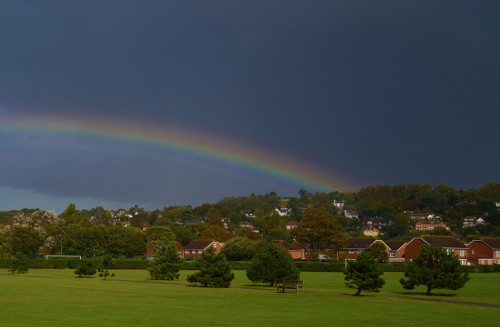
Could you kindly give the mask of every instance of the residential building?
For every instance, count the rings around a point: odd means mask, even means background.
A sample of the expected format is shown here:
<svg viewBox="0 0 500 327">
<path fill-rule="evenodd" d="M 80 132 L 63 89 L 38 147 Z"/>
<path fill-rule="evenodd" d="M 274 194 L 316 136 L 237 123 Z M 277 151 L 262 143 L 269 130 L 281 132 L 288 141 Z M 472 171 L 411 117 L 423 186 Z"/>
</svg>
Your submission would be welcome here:
<svg viewBox="0 0 500 327">
<path fill-rule="evenodd" d="M 483 238 L 478 240 L 474 240 L 467 244 L 468 252 L 468 260 L 471 265 L 485 265 L 500 264 L 500 238 Z"/>
<path fill-rule="evenodd" d="M 298 222 L 296 221 L 290 221 L 288 222 L 287 222 L 286 226 L 287 230 L 289 230 L 297 228 L 298 224 Z"/>
<path fill-rule="evenodd" d="M 221 250 L 223 245 L 223 244 L 217 241 L 201 240 L 191 241 L 188 245 L 187 244 L 184 248 L 184 258 L 188 259 L 189 258 L 197 258 L 202 255 L 203 252 L 210 247 L 214 247 L 216 250 L 217 255 Z"/>
<path fill-rule="evenodd" d="M 276 245 L 277 245 L 289 253 L 294 260 L 305 260 L 307 259 L 307 255 L 304 248 L 296 243 L 292 244 L 289 243 L 282 240 L 275 240 L 271 242 Z"/>
<path fill-rule="evenodd" d="M 335 200 L 332 203 L 332 205 L 340 209 L 344 207 L 344 203 L 342 200 L 342 202 Z"/>
<path fill-rule="evenodd" d="M 362 224 L 363 228 L 368 229 L 376 229 L 380 230 L 384 227 L 392 224 L 392 221 L 384 219 L 385 218 L 375 217 L 364 217 L 363 220 Z"/>
<path fill-rule="evenodd" d="M 377 237 L 380 233 L 380 231 L 378 229 L 374 228 L 368 228 L 370 229 L 365 229 L 363 232 L 364 235 L 370 237 Z"/>
<path fill-rule="evenodd" d="M 156 241 L 150 241 L 152 242 L 148 242 L 146 248 L 147 250 L 145 255 L 146 259 L 150 260 L 154 259 L 154 252 L 155 250 L 158 246 L 158 242 Z M 184 258 L 184 250 L 182 245 L 180 242 L 176 242 L 177 250 L 178 248 L 178 253 L 181 258 Z"/>
<path fill-rule="evenodd" d="M 279 215 L 283 217 L 285 216 L 289 216 L 291 212 L 292 209 L 290 208 L 275 208 L 275 210 Z"/>
<path fill-rule="evenodd" d="M 420 221 L 416 223 L 414 229 L 420 231 L 429 231 L 433 230 L 437 228 L 444 228 L 449 230 L 449 229 L 446 224 L 446 223 L 439 221 Z"/>
<path fill-rule="evenodd" d="M 467 265 L 468 251 L 467 246 L 458 240 L 452 237 L 444 236 L 423 236 L 414 238 L 406 244 L 405 249 L 405 262 L 408 262 L 420 256 L 420 251 L 421 247 L 428 245 L 435 245 L 440 247 L 449 253 L 453 253 L 457 255 L 462 265 Z"/>
<path fill-rule="evenodd" d="M 359 216 L 358 212 L 350 210 L 344 210 L 344 214 L 346 218 L 354 219 L 359 218 Z"/>
<path fill-rule="evenodd" d="M 389 262 L 394 263 L 404 263 L 405 261 L 405 248 L 406 242 L 402 241 L 389 241 L 375 240 L 373 244 L 377 243 L 381 243 L 386 247 L 387 255 L 388 253 Z"/>
<path fill-rule="evenodd" d="M 372 244 L 376 240 L 372 238 L 350 238 L 352 239 L 348 239 L 346 245 L 343 249 L 343 254 L 345 259 L 356 259 L 359 254 L 360 253 Z"/>
</svg>

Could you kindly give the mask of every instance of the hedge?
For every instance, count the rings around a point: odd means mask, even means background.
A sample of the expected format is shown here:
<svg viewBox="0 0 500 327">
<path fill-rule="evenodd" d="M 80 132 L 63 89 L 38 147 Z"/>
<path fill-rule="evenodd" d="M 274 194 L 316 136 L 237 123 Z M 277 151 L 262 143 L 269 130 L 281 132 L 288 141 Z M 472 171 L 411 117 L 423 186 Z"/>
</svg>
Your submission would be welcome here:
<svg viewBox="0 0 500 327">
<path fill-rule="evenodd" d="M 27 259 L 29 269 L 76 269 L 81 261 L 77 259 L 51 259 L 47 260 L 43 258 Z M 296 267 L 302 272 L 343 272 L 345 268 L 345 263 L 325 262 L 301 261 L 294 261 Z M 144 270 L 148 268 L 150 260 L 124 259 L 114 259 L 115 269 L 139 269 Z M 466 270 L 472 273 L 479 273 L 500 272 L 500 265 L 489 265 L 467 266 Z M 379 265 L 384 272 L 404 272 L 406 264 L 402 263 L 384 263 Z M 228 261 L 232 270 L 247 270 L 250 263 L 249 261 Z M 198 270 L 197 261 L 190 261 L 183 261 L 180 268 L 182 270 Z M 0 259 L 0 268 L 6 269 L 10 267 L 11 259 Z M 101 259 L 94 258 L 92 260 L 96 265 Z"/>
</svg>

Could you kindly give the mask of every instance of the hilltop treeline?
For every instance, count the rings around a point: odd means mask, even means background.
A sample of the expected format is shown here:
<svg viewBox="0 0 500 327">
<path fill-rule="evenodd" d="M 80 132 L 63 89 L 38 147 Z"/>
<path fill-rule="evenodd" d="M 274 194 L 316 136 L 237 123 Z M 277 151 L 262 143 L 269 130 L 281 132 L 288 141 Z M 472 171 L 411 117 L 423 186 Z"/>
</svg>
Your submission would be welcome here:
<svg viewBox="0 0 500 327">
<path fill-rule="evenodd" d="M 490 183 L 475 189 L 457 190 L 445 185 L 433 186 L 426 184 L 414 184 L 390 186 L 381 185 L 364 187 L 357 192 L 311 192 L 301 189 L 296 196 L 284 198 L 273 192 L 262 195 L 252 195 L 240 197 L 227 197 L 213 204 L 206 203 L 196 207 L 189 206 L 172 206 L 149 211 L 137 206 L 126 209 L 110 210 L 101 207 L 79 210 L 72 203 L 58 216 L 52 211 L 41 211 L 37 209 L 26 209 L 10 211 L 0 211 L 0 255 L 7 256 L 19 251 L 31 254 L 73 254 L 96 255 L 107 253 L 128 257 L 141 256 L 146 252 L 146 242 L 166 236 L 184 244 L 197 239 L 212 239 L 224 241 L 237 236 L 244 236 L 254 240 L 259 239 L 271 240 L 276 239 L 293 241 L 285 225 L 289 221 L 301 221 L 308 209 L 314 208 L 327 213 L 341 225 L 344 232 L 353 237 L 362 236 L 363 217 L 377 217 L 389 223 L 382 229 L 382 238 L 392 238 L 408 239 L 421 233 L 413 229 L 414 222 L 410 218 L 410 214 L 431 213 L 439 217 L 451 230 L 438 230 L 431 233 L 455 234 L 463 237 L 500 236 L 500 211 L 497 205 L 500 200 L 500 183 Z M 463 228 L 461 219 L 468 216 L 485 219 L 486 224 Z M 345 214 L 346 210 L 357 214 L 359 219 L 347 218 Z M 286 213 L 279 214 L 276 208 L 287 208 Z M 334 202 L 343 204 L 335 207 Z M 247 223 L 243 228 L 242 221 Z"/>
</svg>

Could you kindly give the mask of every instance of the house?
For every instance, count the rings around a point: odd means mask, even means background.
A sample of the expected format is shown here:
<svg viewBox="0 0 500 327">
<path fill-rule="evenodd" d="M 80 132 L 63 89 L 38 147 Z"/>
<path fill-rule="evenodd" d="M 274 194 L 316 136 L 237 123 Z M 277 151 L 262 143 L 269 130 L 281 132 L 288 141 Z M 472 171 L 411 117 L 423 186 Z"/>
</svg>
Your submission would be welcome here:
<svg viewBox="0 0 500 327">
<path fill-rule="evenodd" d="M 500 264 L 500 238 L 483 238 L 479 240 L 474 240 L 467 244 L 468 254 L 468 260 L 471 265 L 485 265 Z"/>
<path fill-rule="evenodd" d="M 467 217 L 463 217 L 461 220 L 462 226 L 463 228 L 470 227 L 486 223 L 484 219 L 482 218 L 481 217 L 476 219 L 475 217 L 469 216 Z"/>
<path fill-rule="evenodd" d="M 253 232 L 255 233 L 259 233 L 259 230 L 254 227 L 251 223 L 247 222 L 240 222 L 239 225 L 240 228 L 245 228 L 249 229 Z"/>
<path fill-rule="evenodd" d="M 409 216 L 410 219 L 415 220 L 427 220 L 442 219 L 439 217 L 432 213 L 422 214 L 418 214 L 410 213 Z"/>
<path fill-rule="evenodd" d="M 154 259 L 154 251 L 157 246 L 158 246 L 158 242 L 154 241 L 150 241 L 152 242 L 148 242 L 146 248 L 147 250 L 145 256 L 148 260 L 150 260 Z M 176 242 L 177 250 L 178 248 L 178 253 L 181 258 L 184 258 L 184 250 L 182 245 L 180 242 Z"/>
<path fill-rule="evenodd" d="M 252 230 L 256 228 L 249 222 L 240 222 L 239 225 L 240 228 L 245 228 L 252 229 Z"/>
<path fill-rule="evenodd" d="M 372 244 L 376 240 L 372 238 L 352 238 L 347 240 L 346 246 L 342 249 L 345 259 L 356 259 L 359 253 L 360 253 Z"/>
<path fill-rule="evenodd" d="M 344 202 L 339 202 L 341 201 L 334 200 L 332 203 L 332 205 L 340 209 L 344 207 Z"/>
<path fill-rule="evenodd" d="M 217 255 L 221 250 L 223 245 L 223 244 L 217 241 L 203 240 L 197 240 L 191 242 L 185 246 L 183 251 L 184 255 L 183 257 L 187 259 L 191 259 L 198 258 L 203 252 L 204 251 L 210 247 L 214 247 L 216 250 Z"/>
<path fill-rule="evenodd" d="M 286 226 L 287 230 L 289 230 L 297 228 L 298 224 L 298 222 L 296 221 L 290 221 L 288 222 L 287 222 Z"/>
<path fill-rule="evenodd" d="M 364 217 L 363 220 L 362 224 L 365 229 L 375 229 L 373 228 L 380 230 L 384 227 L 392 224 L 392 221 L 388 221 L 382 218 L 376 217 Z"/>
<path fill-rule="evenodd" d="M 416 223 L 414 229 L 420 231 L 429 231 L 433 230 L 437 228 L 444 228 L 448 230 L 450 230 L 449 229 L 446 224 L 446 223 L 439 221 L 420 221 Z"/>
<path fill-rule="evenodd" d="M 224 227 L 227 229 L 229 224 L 231 220 L 230 218 L 220 218 L 221 221 Z"/>
<path fill-rule="evenodd" d="M 304 260 L 308 259 L 306 254 L 305 249 L 297 244 L 291 244 L 287 242 L 280 240 L 275 240 L 271 242 L 276 245 L 277 245 L 289 253 L 294 260 Z"/>
<path fill-rule="evenodd" d="M 405 261 L 405 248 L 406 242 L 402 241 L 389 241 L 375 240 L 373 244 L 377 243 L 381 243 L 386 247 L 387 255 L 388 253 L 389 262 L 394 263 L 404 263 Z"/>
<path fill-rule="evenodd" d="M 282 217 L 291 215 L 290 214 L 292 209 L 290 208 L 275 208 L 275 211 Z"/>
<path fill-rule="evenodd" d="M 421 247 L 428 245 L 435 245 L 440 247 L 445 250 L 449 253 L 453 253 L 457 255 L 462 265 L 467 265 L 467 246 L 458 240 L 452 237 L 442 236 L 424 236 L 420 237 L 414 238 L 406 244 L 405 249 L 405 262 L 408 262 L 420 256 L 420 251 Z"/>
<path fill-rule="evenodd" d="M 461 218 L 462 227 L 464 228 L 468 227 L 475 226 L 475 218 L 471 216 L 467 216 L 469 217 L 465 217 Z"/>
<path fill-rule="evenodd" d="M 354 219 L 359 218 L 359 214 L 355 211 L 349 210 L 344 210 L 344 214 L 346 218 Z"/>
<path fill-rule="evenodd" d="M 377 237 L 380 233 L 380 231 L 378 229 L 374 228 L 364 229 L 363 234 L 366 236 L 373 237 Z"/>
</svg>

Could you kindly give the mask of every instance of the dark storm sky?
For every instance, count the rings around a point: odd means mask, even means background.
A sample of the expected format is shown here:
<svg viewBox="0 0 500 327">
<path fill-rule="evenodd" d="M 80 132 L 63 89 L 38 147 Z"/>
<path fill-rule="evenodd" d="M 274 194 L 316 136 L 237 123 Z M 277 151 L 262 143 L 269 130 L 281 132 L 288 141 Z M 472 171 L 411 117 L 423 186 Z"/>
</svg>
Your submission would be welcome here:
<svg viewBox="0 0 500 327">
<path fill-rule="evenodd" d="M 0 120 L 29 112 L 117 117 L 199 130 L 310 162 L 353 181 L 357 185 L 422 183 L 445 184 L 457 188 L 474 188 L 491 181 L 500 181 L 500 156 L 498 127 L 500 116 L 500 3 L 496 1 L 169 1 L 88 1 L 1 1 L 0 6 Z M 223 197 L 277 191 L 283 195 L 294 195 L 301 185 L 282 189 L 278 186 L 226 175 L 219 171 L 196 170 L 169 163 L 168 174 L 160 162 L 144 162 L 132 157 L 109 158 L 108 153 L 87 152 L 83 161 L 76 150 L 30 147 L 30 139 L 0 131 L 0 210 L 28 207 L 62 210 L 71 200 L 79 207 L 143 205 L 149 208 L 175 204 L 197 204 L 216 201 Z M 119 159 L 118 167 L 108 163 Z"/>
</svg>

